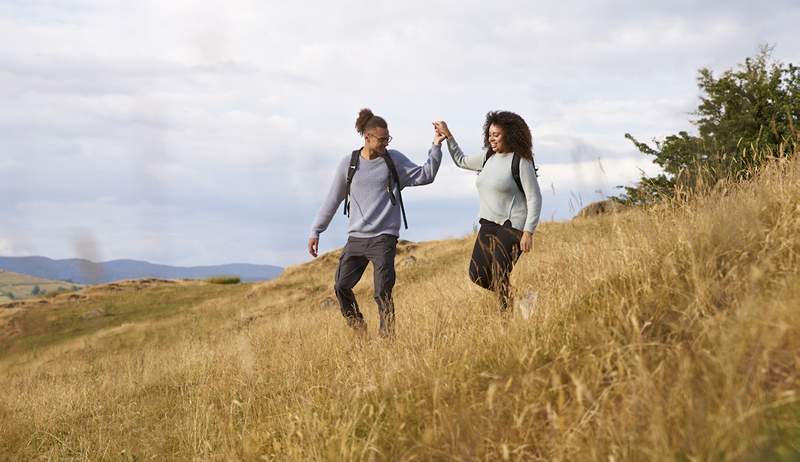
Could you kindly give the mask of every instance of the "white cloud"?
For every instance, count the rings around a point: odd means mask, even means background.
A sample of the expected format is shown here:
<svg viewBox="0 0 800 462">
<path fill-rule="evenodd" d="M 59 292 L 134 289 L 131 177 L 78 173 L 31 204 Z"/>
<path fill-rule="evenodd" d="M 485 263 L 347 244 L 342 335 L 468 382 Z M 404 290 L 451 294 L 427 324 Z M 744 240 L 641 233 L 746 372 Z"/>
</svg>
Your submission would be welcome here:
<svg viewBox="0 0 800 462">
<path fill-rule="evenodd" d="M 602 196 L 615 195 L 619 193 L 617 186 L 634 184 L 644 174 L 651 176 L 661 172 L 657 166 L 643 156 L 635 157 L 599 158 L 592 160 L 576 160 L 571 162 L 553 163 L 540 163 L 538 180 L 544 195 L 554 190 L 558 194 L 568 195 L 572 193 L 598 192 Z M 434 184 L 418 188 L 410 188 L 406 194 L 412 196 L 415 202 L 470 199 L 477 203 L 478 197 L 475 183 L 476 173 L 457 168 L 451 165 L 442 166 Z"/>
<path fill-rule="evenodd" d="M 0 235 L 0 256 L 20 256 L 31 255 L 35 250 L 35 249 L 28 240 L 23 237 L 18 236 L 15 230 L 6 228 L 2 231 L 4 235 Z"/>
<path fill-rule="evenodd" d="M 602 195 L 612 195 L 617 194 L 616 187 L 620 185 L 629 185 L 637 181 L 644 173 L 649 176 L 659 173 L 660 169 L 650 161 L 637 157 L 635 158 L 615 158 L 555 164 L 545 164 L 540 169 L 540 182 L 544 185 L 551 185 L 559 191 L 565 192 L 590 190 L 591 191 L 602 191 Z"/>
<path fill-rule="evenodd" d="M 777 43 L 776 56 L 798 63 L 800 48 L 794 36 L 800 8 L 794 1 L 696 3 L 686 0 L 655 5 L 625 0 L 498 3 L 489 8 L 482 1 L 393 2 L 374 9 L 361 1 L 280 3 L 243 0 L 223 2 L 78 0 L 67 2 L 35 0 L 0 4 L 0 140 L 0 230 L 15 229 L 12 249 L 3 252 L 35 251 L 50 255 L 66 255 L 73 251 L 63 226 L 75 222 L 95 231 L 107 257 L 159 257 L 163 262 L 210 263 L 253 256 L 287 264 L 303 255 L 292 250 L 302 240 L 340 159 L 360 143 L 352 127 L 357 109 L 368 105 L 388 119 L 396 148 L 422 163 L 431 140 L 430 120 L 443 118 L 449 121 L 465 150 L 480 150 L 482 118 L 488 110 L 502 108 L 521 113 L 532 126 L 544 189 L 556 191 L 544 216 L 564 219 L 573 211 L 563 205 L 570 192 L 585 195 L 638 179 L 638 168 L 653 168 L 622 135 L 627 131 L 643 141 L 691 128 L 688 114 L 696 104 L 695 70 L 704 66 L 723 70 L 755 52 L 760 43 Z M 408 234 L 427 237 L 469 230 L 462 218 L 476 201 L 473 174 L 445 166 L 435 184 L 408 193 L 420 220 Z M 237 246 L 214 245 L 214 234 L 234 236 Z M 450 199 L 456 204 L 444 213 L 427 213 Z M 110 197 L 97 211 L 89 205 L 99 197 Z M 48 208 L 52 215 L 30 211 L 33 206 Z M 109 236 L 125 236 L 123 246 Z M 16 244 L 24 234 L 29 245 Z M 329 232 L 344 232 L 340 223 Z"/>
</svg>

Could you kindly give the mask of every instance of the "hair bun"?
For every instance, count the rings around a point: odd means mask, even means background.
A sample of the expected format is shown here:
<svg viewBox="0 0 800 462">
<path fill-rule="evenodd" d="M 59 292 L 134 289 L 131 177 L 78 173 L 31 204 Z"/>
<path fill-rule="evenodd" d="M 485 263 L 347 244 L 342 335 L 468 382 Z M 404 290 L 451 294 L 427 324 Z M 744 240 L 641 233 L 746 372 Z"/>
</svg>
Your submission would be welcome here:
<svg viewBox="0 0 800 462">
<path fill-rule="evenodd" d="M 362 135 L 364 133 L 366 126 L 369 121 L 374 115 L 372 111 L 368 108 L 364 108 L 359 111 L 357 119 L 355 123 L 355 127 L 358 133 Z"/>
</svg>

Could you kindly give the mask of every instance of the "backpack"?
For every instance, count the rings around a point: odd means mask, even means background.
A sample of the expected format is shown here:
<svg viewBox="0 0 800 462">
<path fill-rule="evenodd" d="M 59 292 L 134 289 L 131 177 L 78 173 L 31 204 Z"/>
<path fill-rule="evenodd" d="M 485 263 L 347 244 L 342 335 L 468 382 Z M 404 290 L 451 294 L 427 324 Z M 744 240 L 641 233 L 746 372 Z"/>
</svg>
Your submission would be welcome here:
<svg viewBox="0 0 800 462">
<path fill-rule="evenodd" d="M 403 203 L 399 178 L 396 168 L 388 152 L 379 155 L 385 162 L 390 173 L 387 182 L 386 190 L 389 194 L 391 204 L 394 206 L 399 202 L 405 229 L 408 229 L 407 221 Z M 343 208 L 343 213 L 349 217 L 350 207 L 349 199 L 350 191 L 350 187 L 355 173 L 358 167 L 360 156 L 360 148 L 352 152 L 347 174 L 346 187 L 346 195 Z M 393 181 L 398 187 L 398 196 L 396 200 L 393 192 Z"/>
<path fill-rule="evenodd" d="M 512 177 L 521 192 L 525 195 L 525 193 L 521 182 L 520 171 L 519 166 L 521 157 L 515 151 L 513 154 L 512 165 L 511 169 Z M 488 160 L 494 153 L 487 152 L 483 162 L 482 169 Z M 538 178 L 538 169 L 535 165 L 535 162 L 531 159 L 534 169 L 535 174 Z"/>
</svg>

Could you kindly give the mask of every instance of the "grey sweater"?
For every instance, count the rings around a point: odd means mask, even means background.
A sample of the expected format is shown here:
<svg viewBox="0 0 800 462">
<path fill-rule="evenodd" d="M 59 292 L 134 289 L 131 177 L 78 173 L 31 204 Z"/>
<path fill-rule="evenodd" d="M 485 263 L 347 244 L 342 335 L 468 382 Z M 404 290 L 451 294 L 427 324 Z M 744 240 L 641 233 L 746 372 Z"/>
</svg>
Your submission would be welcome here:
<svg viewBox="0 0 800 462">
<path fill-rule="evenodd" d="M 398 236 L 401 222 L 401 212 L 399 202 L 393 206 L 387 191 L 387 180 L 390 174 L 385 161 L 379 157 L 369 160 L 360 157 L 358 167 L 352 181 L 350 191 L 350 214 L 348 226 L 348 235 L 355 237 L 373 237 L 384 233 Z M 401 187 L 425 185 L 433 182 L 441 163 L 442 154 L 440 145 L 431 145 L 428 160 L 421 166 L 415 164 L 399 151 L 387 150 L 397 170 Z M 311 238 L 318 238 L 320 233 L 326 230 L 332 218 L 345 198 L 347 172 L 351 157 L 349 153 L 337 166 L 332 184 L 311 228 Z M 394 185 L 396 198 L 398 185 Z"/>
<path fill-rule="evenodd" d="M 515 229 L 534 232 L 538 224 L 541 210 L 541 194 L 532 161 L 520 158 L 520 178 L 524 192 L 524 196 L 514 181 L 511 172 L 513 153 L 494 154 L 484 163 L 485 153 L 466 157 L 452 136 L 447 141 L 450 154 L 454 162 L 458 167 L 479 172 L 476 182 L 480 204 L 479 217 L 501 225 L 508 219 Z"/>
</svg>

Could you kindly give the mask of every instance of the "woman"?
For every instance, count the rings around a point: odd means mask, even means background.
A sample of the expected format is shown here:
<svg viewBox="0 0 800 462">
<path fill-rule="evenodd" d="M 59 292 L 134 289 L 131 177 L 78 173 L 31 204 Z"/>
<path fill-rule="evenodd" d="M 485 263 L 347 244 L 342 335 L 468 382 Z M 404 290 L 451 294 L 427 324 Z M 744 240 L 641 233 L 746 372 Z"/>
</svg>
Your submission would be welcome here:
<svg viewBox="0 0 800 462">
<path fill-rule="evenodd" d="M 480 228 L 475 243 L 469 268 L 470 279 L 479 286 L 497 292 L 501 312 L 507 312 L 511 304 L 510 285 L 510 274 L 521 252 L 529 252 L 533 245 L 533 234 L 539 221 L 541 209 L 541 195 L 533 160 L 531 131 L 523 118 L 513 112 L 495 111 L 487 114 L 484 126 L 484 146 L 486 153 L 470 156 L 465 156 L 444 121 L 433 122 L 436 132 L 446 137 L 449 151 L 454 162 L 458 167 L 479 172 L 476 182 L 480 203 Z M 515 156 L 518 160 L 518 179 L 513 176 Z"/>
<path fill-rule="evenodd" d="M 394 261 L 401 220 L 405 220 L 400 192 L 404 187 L 425 185 L 433 182 L 441 162 L 441 142 L 445 137 L 437 133 L 428 152 L 428 157 L 424 165 L 417 165 L 399 151 L 386 149 L 392 139 L 385 120 L 368 109 L 362 109 L 359 113 L 355 125 L 356 130 L 363 139 L 363 146 L 342 158 L 335 171 L 332 185 L 312 225 L 308 246 L 309 253 L 315 258 L 318 254 L 320 234 L 326 230 L 339 205 L 344 201 L 345 212 L 349 217 L 347 242 L 343 250 L 335 276 L 335 293 L 347 323 L 361 334 L 367 329 L 353 291 L 369 263 L 373 262 L 374 278 L 374 296 L 379 312 L 379 332 L 381 336 L 393 336 L 395 317 L 392 292 L 395 281 Z"/>
</svg>

